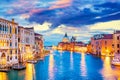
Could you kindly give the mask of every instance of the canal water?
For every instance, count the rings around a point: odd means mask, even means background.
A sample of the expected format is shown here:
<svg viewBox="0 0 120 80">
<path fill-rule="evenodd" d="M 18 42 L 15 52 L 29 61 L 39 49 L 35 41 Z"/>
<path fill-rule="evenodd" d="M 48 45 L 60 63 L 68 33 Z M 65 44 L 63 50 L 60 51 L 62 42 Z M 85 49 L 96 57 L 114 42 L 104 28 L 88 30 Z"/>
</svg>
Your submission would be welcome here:
<svg viewBox="0 0 120 80">
<path fill-rule="evenodd" d="M 111 65 L 110 62 L 111 58 L 109 57 L 103 57 L 101 58 L 90 55 L 89 55 L 82 53 L 74 53 L 66 51 L 63 52 L 59 51 L 54 51 L 53 54 L 48 54 L 50 55 L 46 56 L 44 61 L 40 61 L 36 64 L 27 64 L 26 69 L 26 70 L 19 71 L 15 71 L 13 70 L 7 73 L 1 72 L 0 73 L 0 80 L 120 80 L 120 67 L 116 67 Z"/>
</svg>

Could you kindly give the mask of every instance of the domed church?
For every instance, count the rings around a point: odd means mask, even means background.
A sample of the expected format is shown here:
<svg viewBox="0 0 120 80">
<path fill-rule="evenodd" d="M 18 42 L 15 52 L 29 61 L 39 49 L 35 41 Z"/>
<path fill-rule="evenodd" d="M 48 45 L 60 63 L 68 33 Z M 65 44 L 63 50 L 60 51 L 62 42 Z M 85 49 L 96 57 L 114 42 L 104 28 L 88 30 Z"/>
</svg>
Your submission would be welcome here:
<svg viewBox="0 0 120 80">
<path fill-rule="evenodd" d="M 66 32 L 62 40 L 62 42 L 66 43 L 69 42 L 69 38 Z"/>
</svg>

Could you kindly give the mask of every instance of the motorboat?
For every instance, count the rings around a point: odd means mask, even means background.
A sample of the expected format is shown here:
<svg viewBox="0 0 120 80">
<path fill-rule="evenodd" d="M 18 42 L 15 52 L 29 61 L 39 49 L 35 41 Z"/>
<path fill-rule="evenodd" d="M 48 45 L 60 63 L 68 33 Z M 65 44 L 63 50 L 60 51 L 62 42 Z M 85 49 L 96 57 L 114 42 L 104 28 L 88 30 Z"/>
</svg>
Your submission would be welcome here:
<svg viewBox="0 0 120 80">
<path fill-rule="evenodd" d="M 10 70 L 10 68 L 6 66 L 2 65 L 0 65 L 0 72 L 9 72 Z"/>
<path fill-rule="evenodd" d="M 8 68 L 0 68 L 0 72 L 9 72 L 11 70 Z"/>
<path fill-rule="evenodd" d="M 13 64 L 12 69 L 17 70 L 22 70 L 26 69 L 26 66 L 21 64 L 16 64 L 18 65 L 14 65 Z"/>
<path fill-rule="evenodd" d="M 37 63 L 37 60 L 28 60 L 27 63 L 33 63 L 33 64 Z"/>
<path fill-rule="evenodd" d="M 116 66 L 120 66 L 120 55 L 115 55 L 115 56 L 112 61 L 111 64 Z"/>
</svg>

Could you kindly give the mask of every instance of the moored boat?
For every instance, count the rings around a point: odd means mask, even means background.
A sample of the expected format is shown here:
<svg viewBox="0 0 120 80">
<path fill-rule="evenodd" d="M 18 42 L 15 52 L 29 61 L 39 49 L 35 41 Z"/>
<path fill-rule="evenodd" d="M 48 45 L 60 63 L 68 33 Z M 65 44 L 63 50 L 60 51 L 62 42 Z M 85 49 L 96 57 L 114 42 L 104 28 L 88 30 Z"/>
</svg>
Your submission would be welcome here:
<svg viewBox="0 0 120 80">
<path fill-rule="evenodd" d="M 0 65 L 0 72 L 9 72 L 10 70 L 10 68 L 8 66 L 4 65 Z"/>
<path fill-rule="evenodd" d="M 12 69 L 17 70 L 22 70 L 26 69 L 26 66 L 21 64 L 17 65 L 13 65 L 12 68 Z"/>
<path fill-rule="evenodd" d="M 33 64 L 37 63 L 37 60 L 28 60 L 27 63 L 33 63 Z"/>
<path fill-rule="evenodd" d="M 0 72 L 9 72 L 11 70 L 7 68 L 2 68 L 1 67 Z"/>
<path fill-rule="evenodd" d="M 119 55 L 115 55 L 115 56 L 112 61 L 111 64 L 116 66 L 120 66 L 120 56 Z"/>
</svg>

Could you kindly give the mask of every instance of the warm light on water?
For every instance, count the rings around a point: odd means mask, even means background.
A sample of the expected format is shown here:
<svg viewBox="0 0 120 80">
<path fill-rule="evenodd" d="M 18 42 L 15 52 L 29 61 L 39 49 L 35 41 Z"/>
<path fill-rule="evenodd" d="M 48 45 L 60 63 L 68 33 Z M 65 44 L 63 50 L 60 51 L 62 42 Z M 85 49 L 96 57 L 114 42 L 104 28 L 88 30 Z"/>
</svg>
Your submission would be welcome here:
<svg viewBox="0 0 120 80">
<path fill-rule="evenodd" d="M 107 79 L 112 80 L 114 80 L 116 78 L 114 77 L 115 75 L 113 72 L 111 64 L 111 60 L 110 57 L 105 57 L 103 61 L 103 70 L 102 68 L 101 72 L 105 80 L 109 80 Z"/>
<path fill-rule="evenodd" d="M 8 80 L 7 73 L 4 72 L 0 72 L 0 80 Z"/>
<path fill-rule="evenodd" d="M 26 67 L 25 76 L 26 74 L 25 79 L 26 80 L 35 80 L 35 70 L 33 69 L 35 69 L 33 64 L 27 64 Z"/>
<path fill-rule="evenodd" d="M 54 51 L 53 54 L 49 54 L 48 57 L 47 55 L 43 61 L 40 61 L 36 64 L 27 64 L 26 66 L 26 70 L 19 71 L 15 71 L 13 70 L 7 73 L 0 72 L 0 80 L 120 80 L 120 67 L 118 67 L 111 65 L 111 58 L 109 57 L 103 57 L 101 58 L 90 55 L 88 55 L 84 53 L 78 53 L 66 51 L 63 51 L 62 53 L 58 51 Z"/>
<path fill-rule="evenodd" d="M 81 53 L 81 62 L 80 63 L 81 67 L 80 65 L 81 72 L 81 76 L 86 76 L 87 75 L 86 72 L 86 68 L 85 57 L 85 53 Z"/>
<path fill-rule="evenodd" d="M 111 57 L 104 57 L 103 62 L 104 62 L 102 71 L 101 72 L 104 78 L 104 80 L 116 80 L 120 79 L 120 67 L 117 66 L 112 66 L 111 64 Z M 113 69 L 112 67 L 113 67 L 115 68 Z"/>
<path fill-rule="evenodd" d="M 74 67 L 72 66 L 74 65 L 73 60 L 73 52 L 70 52 L 70 67 L 72 71 Z"/>
<path fill-rule="evenodd" d="M 49 59 L 49 67 L 48 65 L 49 69 L 49 80 L 52 80 L 54 77 L 54 58 L 53 54 L 50 54 Z"/>
</svg>

